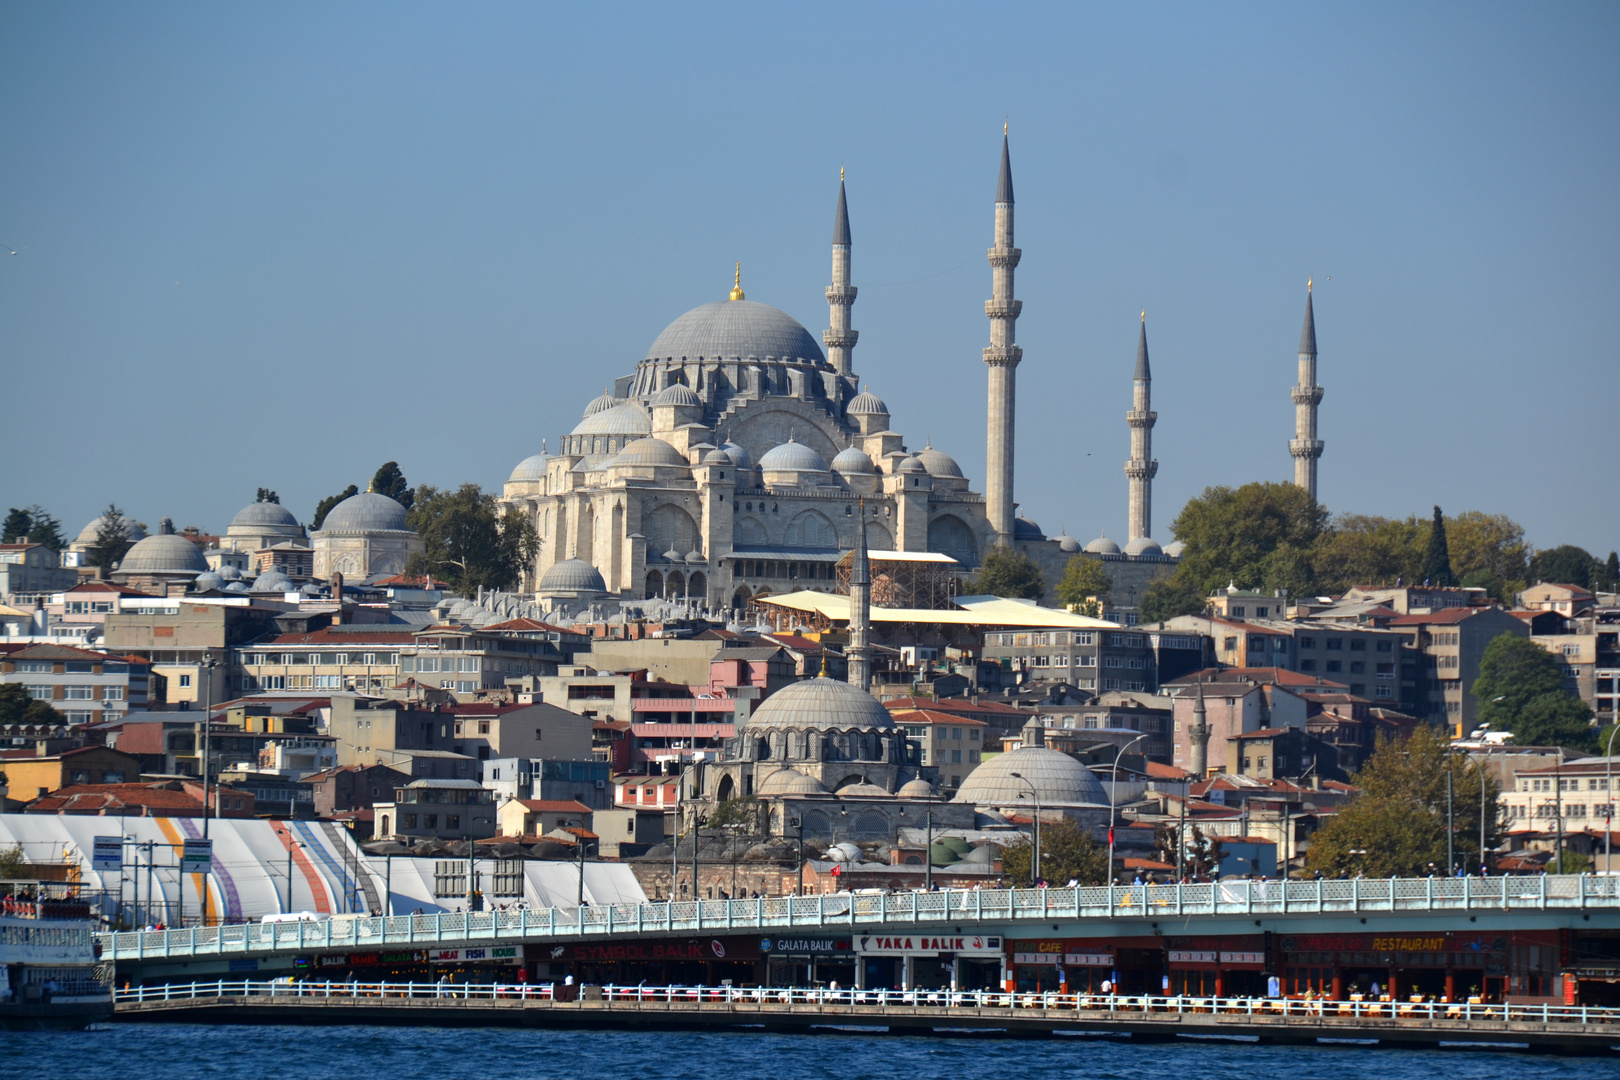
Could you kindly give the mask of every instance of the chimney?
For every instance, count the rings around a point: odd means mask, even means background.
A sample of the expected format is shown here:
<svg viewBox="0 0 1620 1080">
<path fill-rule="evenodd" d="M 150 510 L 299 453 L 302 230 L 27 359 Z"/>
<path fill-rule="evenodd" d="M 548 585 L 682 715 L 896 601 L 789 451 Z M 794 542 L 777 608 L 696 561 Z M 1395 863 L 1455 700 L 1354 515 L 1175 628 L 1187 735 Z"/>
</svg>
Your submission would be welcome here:
<svg viewBox="0 0 1620 1080">
<path fill-rule="evenodd" d="M 332 598 L 337 606 L 332 618 L 332 625 L 343 625 L 343 577 L 341 572 L 333 572 L 331 579 Z"/>
</svg>

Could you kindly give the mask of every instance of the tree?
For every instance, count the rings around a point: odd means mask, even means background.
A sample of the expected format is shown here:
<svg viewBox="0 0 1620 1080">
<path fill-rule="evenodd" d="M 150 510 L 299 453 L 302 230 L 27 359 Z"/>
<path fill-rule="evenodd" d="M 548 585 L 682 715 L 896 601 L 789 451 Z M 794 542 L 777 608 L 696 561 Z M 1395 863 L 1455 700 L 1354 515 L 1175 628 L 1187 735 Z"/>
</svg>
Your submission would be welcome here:
<svg viewBox="0 0 1620 1080">
<path fill-rule="evenodd" d="M 4 522 L 3 531 L 0 542 L 7 543 L 29 542 L 43 545 L 53 551 L 60 551 L 66 544 L 60 530 L 60 522 L 38 505 L 38 503 L 24 509 L 10 508 Z"/>
<path fill-rule="evenodd" d="M 1420 520 L 1414 517 L 1401 521 L 1377 516 L 1341 515 L 1318 539 L 1313 549 L 1312 558 L 1318 589 L 1329 594 L 1338 594 L 1358 585 L 1393 585 L 1398 581 L 1420 580 L 1426 535 Z"/>
<path fill-rule="evenodd" d="M 1433 510 L 1433 521 L 1430 531 L 1422 571 L 1422 578 L 1425 583 L 1438 587 L 1454 587 L 1457 583 L 1452 567 L 1447 538 L 1445 521 L 1440 506 L 1435 506 Z"/>
<path fill-rule="evenodd" d="M 1109 876 L 1107 849 L 1098 844 L 1089 831 L 1066 817 L 1057 821 L 1041 823 L 1041 876 L 1049 882 L 1065 883 L 1077 879 L 1083 886 L 1104 884 Z M 1003 874 L 1015 887 L 1032 887 L 1033 841 L 1031 835 L 1022 835 L 1004 847 L 1002 852 Z"/>
<path fill-rule="evenodd" d="M 1287 589 L 1294 593 L 1310 593 L 1314 588 L 1314 576 L 1310 565 L 1313 546 L 1328 524 L 1328 511 L 1292 483 L 1256 483 L 1237 488 L 1211 487 L 1187 503 L 1170 528 L 1186 548 L 1177 572 L 1204 595 L 1231 582 L 1266 591 Z"/>
<path fill-rule="evenodd" d="M 1203 614 L 1208 604 L 1206 594 L 1191 581 L 1189 576 L 1178 572 L 1160 575 L 1152 580 L 1144 590 L 1138 604 L 1139 620 L 1145 623 L 1156 623 L 1179 616 Z"/>
<path fill-rule="evenodd" d="M 310 531 L 320 530 L 326 516 L 335 506 L 358 493 L 358 487 L 352 484 L 339 493 L 321 499 L 317 505 L 311 520 Z"/>
<path fill-rule="evenodd" d="M 31 876 L 30 865 L 20 844 L 16 844 L 7 849 L 0 849 L 0 879 L 26 879 Z"/>
<path fill-rule="evenodd" d="M 1182 867 L 1183 874 L 1193 879 L 1217 877 L 1223 853 L 1223 846 L 1220 839 L 1208 836 L 1195 824 L 1187 823 L 1185 828 L 1189 833 L 1185 847 L 1185 853 L 1181 851 L 1184 826 L 1176 821 L 1167 821 L 1157 826 L 1155 832 L 1155 852 L 1158 861 Z"/>
<path fill-rule="evenodd" d="M 87 553 L 91 564 L 105 571 L 110 571 L 116 568 L 133 544 L 131 523 L 116 504 L 110 504 L 100 519 L 94 544 Z"/>
<path fill-rule="evenodd" d="M 1604 566 L 1587 551 L 1577 546 L 1565 544 L 1538 552 L 1530 559 L 1529 576 L 1532 581 L 1573 585 L 1589 589 L 1600 582 L 1606 572 Z"/>
<path fill-rule="evenodd" d="M 1523 589 L 1527 580 L 1530 549 L 1521 526 L 1504 515 L 1490 515 L 1476 511 L 1470 511 L 1446 520 L 1448 546 L 1453 572 L 1463 585 L 1486 588 L 1492 597 L 1510 602 L 1515 594 Z"/>
<path fill-rule="evenodd" d="M 3 525 L 3 535 L 0 535 L 0 541 L 7 544 L 20 542 L 26 538 L 32 526 L 32 518 L 31 511 L 27 509 L 10 508 Z"/>
<path fill-rule="evenodd" d="M 0 724 L 61 724 L 66 722 L 64 716 L 47 702 L 34 699 L 21 683 L 0 683 Z"/>
<path fill-rule="evenodd" d="M 483 493 L 478 484 L 465 484 L 454 490 L 440 490 L 422 484 L 406 519 L 423 541 L 425 551 L 413 557 L 406 568 L 407 575 L 439 576 L 464 596 L 473 596 L 479 588 L 505 589 L 517 584 L 538 555 L 539 540 L 531 519 L 519 512 L 503 513 L 494 493 Z"/>
<path fill-rule="evenodd" d="M 1442 732 L 1425 724 L 1401 740 L 1382 739 L 1353 781 L 1361 790 L 1361 795 L 1312 836 L 1308 865 L 1328 875 L 1420 876 L 1432 869 L 1446 871 L 1447 773 L 1451 773 L 1451 813 L 1454 853 L 1459 865 L 1478 866 L 1482 857 L 1479 847 L 1481 788 L 1484 784 L 1486 847 L 1490 851 L 1498 841 L 1498 785 L 1462 752 L 1452 750 Z"/>
<path fill-rule="evenodd" d="M 708 818 L 706 823 L 710 828 L 741 827 L 752 833 L 758 826 L 760 800 L 755 796 L 742 796 L 729 799 L 719 804 Z"/>
<path fill-rule="evenodd" d="M 279 494 L 273 490 L 263 487 L 258 487 L 256 497 L 256 502 L 280 504 Z"/>
<path fill-rule="evenodd" d="M 1058 601 L 1070 610 L 1099 619 L 1113 581 L 1100 560 L 1092 559 L 1076 554 L 1069 560 L 1062 578 L 1054 590 Z"/>
<path fill-rule="evenodd" d="M 389 461 L 379 467 L 373 477 L 368 490 L 394 499 L 408 510 L 412 508 L 416 492 L 408 486 L 405 478 L 396 461 Z"/>
<path fill-rule="evenodd" d="M 1614 591 L 1620 588 L 1620 553 L 1611 550 L 1605 565 L 1605 582 L 1608 591 Z"/>
<path fill-rule="evenodd" d="M 1596 734 L 1591 727 L 1592 714 L 1589 705 L 1564 691 L 1562 667 L 1557 657 L 1526 637 L 1505 633 L 1490 641 L 1481 656 L 1479 676 L 1470 690 L 1480 702 L 1478 718 L 1497 730 L 1511 730 L 1518 745 L 1552 745 L 1585 751 L 1595 748 Z"/>
<path fill-rule="evenodd" d="M 966 595 L 991 595 L 999 597 L 1039 600 L 1045 593 L 1044 577 L 1039 566 L 1025 554 L 1002 545 L 997 545 L 987 553 L 980 566 L 978 573 L 963 585 Z"/>
</svg>

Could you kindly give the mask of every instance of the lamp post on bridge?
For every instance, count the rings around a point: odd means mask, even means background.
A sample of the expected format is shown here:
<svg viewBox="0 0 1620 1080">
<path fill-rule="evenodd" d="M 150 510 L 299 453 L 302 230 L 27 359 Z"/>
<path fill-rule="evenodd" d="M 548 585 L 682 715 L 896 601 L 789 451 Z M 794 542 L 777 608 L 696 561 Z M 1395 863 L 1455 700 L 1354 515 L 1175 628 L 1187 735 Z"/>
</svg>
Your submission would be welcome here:
<svg viewBox="0 0 1620 1080">
<path fill-rule="evenodd" d="M 1107 874 L 1111 885 L 1114 875 L 1115 836 L 1117 795 L 1117 777 L 1120 758 L 1125 750 L 1148 737 L 1148 733 L 1144 733 L 1118 747 L 1113 764 L 1109 796 L 1110 804 L 1108 858 Z"/>
<path fill-rule="evenodd" d="M 1031 878 L 1031 887 L 1035 887 L 1041 879 L 1041 805 L 1038 792 L 1032 782 L 1017 772 L 1010 772 L 1009 776 L 1022 782 L 1029 790 L 1035 806 Z"/>
</svg>

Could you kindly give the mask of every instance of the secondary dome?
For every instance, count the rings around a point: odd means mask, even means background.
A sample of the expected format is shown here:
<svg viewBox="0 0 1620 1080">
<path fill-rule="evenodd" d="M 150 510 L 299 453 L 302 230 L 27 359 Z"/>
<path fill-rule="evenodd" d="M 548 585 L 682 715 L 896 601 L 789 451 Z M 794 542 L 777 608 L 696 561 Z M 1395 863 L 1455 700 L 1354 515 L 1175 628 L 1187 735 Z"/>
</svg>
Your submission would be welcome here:
<svg viewBox="0 0 1620 1080">
<path fill-rule="evenodd" d="M 701 407 L 703 402 L 690 388 L 680 383 L 675 383 L 667 387 L 654 397 L 652 404 L 658 406 Z"/>
<path fill-rule="evenodd" d="M 741 470 L 746 470 L 752 467 L 752 459 L 748 451 L 738 444 L 728 441 L 723 444 L 721 448 L 731 460 L 734 468 Z"/>
<path fill-rule="evenodd" d="M 857 447 L 849 447 L 837 454 L 831 464 L 832 471 L 844 473 L 873 474 L 878 470 L 868 455 Z"/>
<path fill-rule="evenodd" d="M 1038 524 L 1024 516 L 1020 516 L 1015 519 L 1014 526 L 1014 539 L 1022 541 L 1039 541 L 1045 539 L 1045 535 Z"/>
<path fill-rule="evenodd" d="M 225 581 L 218 573 L 211 570 L 201 574 L 194 580 L 193 587 L 198 592 L 218 590 L 223 588 Z"/>
<path fill-rule="evenodd" d="M 800 444 L 791 440 L 774 448 L 762 455 L 759 464 L 761 469 L 767 471 L 778 471 L 825 472 L 828 468 L 827 463 L 815 450 L 804 444 Z"/>
<path fill-rule="evenodd" d="M 75 539 L 76 544 L 93 546 L 97 541 L 98 534 L 105 522 L 105 516 L 91 520 L 81 531 Z M 148 534 L 132 520 L 126 518 L 124 523 L 126 538 L 132 541 L 138 541 L 145 538 Z"/>
<path fill-rule="evenodd" d="M 687 460 L 669 444 L 659 439 L 648 437 L 632 442 L 625 446 L 611 462 L 610 466 L 671 466 L 684 467 L 688 465 Z"/>
<path fill-rule="evenodd" d="M 1178 540 L 1172 542 L 1164 547 L 1164 554 L 1172 558 L 1180 558 L 1183 554 L 1185 550 L 1185 544 Z"/>
<path fill-rule="evenodd" d="M 812 335 L 792 317 L 772 306 L 748 300 L 727 300 L 698 306 L 670 323 L 651 345 L 647 354 L 648 359 L 774 357 L 778 359 L 824 362 L 824 353 Z"/>
<path fill-rule="evenodd" d="M 963 478 L 963 474 L 957 463 L 948 455 L 932 448 L 930 444 L 915 457 L 922 463 L 928 473 L 936 477 L 951 478 Z"/>
<path fill-rule="evenodd" d="M 250 591 L 254 593 L 279 593 L 293 590 L 294 586 L 290 579 L 280 571 L 272 569 L 260 575 L 253 583 Z"/>
<path fill-rule="evenodd" d="M 891 714 L 870 694 L 847 683 L 825 677 L 817 677 L 793 683 L 768 697 L 747 722 L 747 727 L 780 727 L 821 729 L 894 728 L 894 721 Z"/>
<path fill-rule="evenodd" d="M 908 456 L 899 461 L 896 471 L 904 473 L 925 473 L 928 471 L 925 465 L 915 456 Z"/>
<path fill-rule="evenodd" d="M 880 398 L 868 391 L 864 390 L 851 400 L 846 410 L 847 414 L 858 415 L 889 415 L 889 411 L 886 405 Z"/>
<path fill-rule="evenodd" d="M 1042 807 L 1064 804 L 1108 804 L 1107 795 L 1095 775 L 1077 760 L 1057 750 L 1035 746 L 1024 746 L 984 761 L 965 778 L 953 801 L 978 806 L 1004 807 L 1019 806 L 1036 808 L 1029 791 L 1032 784 Z M 1012 777 L 1017 772 L 1023 779 Z"/>
<path fill-rule="evenodd" d="M 1066 531 L 1053 539 L 1058 543 L 1060 550 L 1066 553 L 1076 553 L 1082 550 L 1082 546 L 1077 539 L 1068 535 Z"/>
<path fill-rule="evenodd" d="M 1105 535 L 1101 536 L 1085 545 L 1085 549 L 1088 553 L 1099 554 L 1120 554 L 1120 547 Z"/>
<path fill-rule="evenodd" d="M 1163 551 L 1159 544 L 1150 538 L 1140 537 L 1129 542 L 1125 549 L 1125 554 L 1132 556 L 1139 556 L 1146 555 L 1155 556 L 1162 555 Z"/>
<path fill-rule="evenodd" d="M 933 786 L 927 781 L 919 777 L 902 785 L 897 792 L 897 796 L 903 798 L 930 798 L 933 794 Z"/>
<path fill-rule="evenodd" d="M 208 572 L 209 568 L 205 557 L 198 546 L 180 534 L 159 534 L 145 537 L 130 548 L 119 565 L 118 571 L 120 575 L 143 574 L 200 574 Z"/>
<path fill-rule="evenodd" d="M 578 559 L 570 559 L 555 564 L 541 576 L 538 592 L 607 592 L 606 584 L 600 573 L 588 563 Z"/>
<path fill-rule="evenodd" d="M 509 481 L 537 481 L 545 478 L 550 457 L 547 453 L 539 453 L 526 458 L 516 466 L 509 477 Z"/>
<path fill-rule="evenodd" d="M 591 417 L 598 413 L 625 403 L 613 395 L 610 389 L 601 395 L 591 401 L 586 407 L 582 415 L 582 420 Z"/>
<path fill-rule="evenodd" d="M 266 528 L 284 528 L 296 531 L 299 527 L 297 520 L 285 507 L 273 502 L 256 502 L 239 511 L 232 519 L 229 528 L 261 529 Z"/>
<path fill-rule="evenodd" d="M 826 794 L 826 789 L 817 779 L 792 768 L 782 768 L 768 775 L 759 785 L 757 790 L 759 795 L 818 794 Z"/>
<path fill-rule="evenodd" d="M 586 417 L 571 431 L 572 435 L 609 435 L 618 436 L 651 434 L 651 422 L 645 410 L 635 402 L 624 402 Z"/>
<path fill-rule="evenodd" d="M 388 496 L 373 492 L 362 492 L 341 502 L 328 513 L 321 526 L 321 532 L 409 531 L 405 508 Z"/>
</svg>

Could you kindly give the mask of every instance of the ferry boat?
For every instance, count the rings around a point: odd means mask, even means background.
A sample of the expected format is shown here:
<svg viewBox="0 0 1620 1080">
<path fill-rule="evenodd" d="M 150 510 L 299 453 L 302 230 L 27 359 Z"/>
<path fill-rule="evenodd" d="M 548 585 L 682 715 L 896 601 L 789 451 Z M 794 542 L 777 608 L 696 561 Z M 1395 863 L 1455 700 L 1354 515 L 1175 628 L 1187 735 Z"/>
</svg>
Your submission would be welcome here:
<svg viewBox="0 0 1620 1080">
<path fill-rule="evenodd" d="M 114 1008 L 109 965 L 99 964 L 89 905 L 73 897 L 60 883 L 24 881 L 0 882 L 0 1030 L 80 1029 L 111 1018 Z"/>
</svg>

